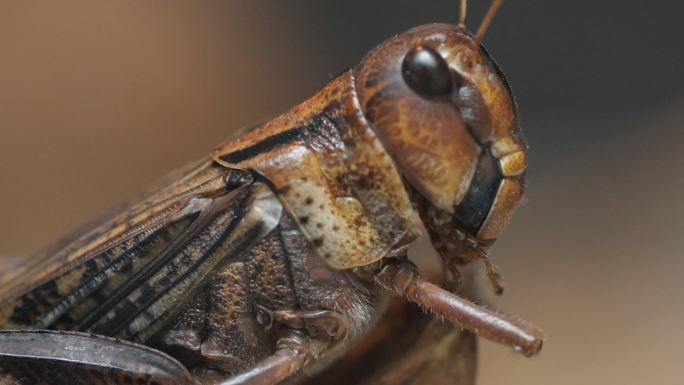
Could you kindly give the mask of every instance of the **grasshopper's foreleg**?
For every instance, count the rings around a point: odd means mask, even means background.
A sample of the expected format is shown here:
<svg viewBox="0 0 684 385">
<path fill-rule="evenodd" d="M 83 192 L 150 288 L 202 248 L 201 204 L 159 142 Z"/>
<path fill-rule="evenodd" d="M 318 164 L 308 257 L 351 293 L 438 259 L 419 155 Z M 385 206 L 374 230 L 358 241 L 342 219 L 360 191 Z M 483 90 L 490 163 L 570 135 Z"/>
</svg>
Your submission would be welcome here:
<svg viewBox="0 0 684 385">
<path fill-rule="evenodd" d="M 540 351 L 543 341 L 543 333 L 539 330 L 507 316 L 493 312 L 445 290 L 423 279 L 413 264 L 407 261 L 402 261 L 396 264 L 391 263 L 382 267 L 375 277 L 375 281 L 381 286 L 402 296 L 425 309 L 435 313 L 477 335 L 498 343 L 513 347 L 529 357 Z"/>
</svg>

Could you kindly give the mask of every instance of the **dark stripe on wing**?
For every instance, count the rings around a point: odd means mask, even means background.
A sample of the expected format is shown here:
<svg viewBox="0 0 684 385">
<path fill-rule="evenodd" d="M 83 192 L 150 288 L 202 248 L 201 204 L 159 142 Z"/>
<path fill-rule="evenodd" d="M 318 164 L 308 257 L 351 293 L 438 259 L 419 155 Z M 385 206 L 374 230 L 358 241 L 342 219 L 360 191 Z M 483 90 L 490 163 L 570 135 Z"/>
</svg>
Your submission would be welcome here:
<svg viewBox="0 0 684 385">
<path fill-rule="evenodd" d="M 81 284 L 48 311 L 31 323 L 31 328 L 40 329 L 49 329 L 58 321 L 58 328 L 67 328 L 71 325 L 78 322 L 87 314 L 91 314 L 93 310 L 107 298 L 136 273 L 143 268 L 145 263 L 156 255 L 155 250 L 160 248 L 160 244 L 166 244 L 178 234 L 185 230 L 193 220 L 197 218 L 198 213 L 189 213 L 187 216 L 160 228 L 137 235 L 120 246 L 110 249 L 98 256 L 86 262 L 86 266 L 93 272 L 84 276 L 81 280 Z M 68 313 L 68 317 L 60 318 Z"/>
<path fill-rule="evenodd" d="M 183 278 L 177 281 L 171 289 L 166 291 L 153 303 L 141 311 L 115 334 L 118 338 L 129 339 L 133 341 L 143 342 L 153 335 L 172 318 L 179 314 L 182 309 L 176 293 L 181 292 L 185 293 L 185 302 L 208 282 L 207 278 L 215 273 L 218 266 L 222 266 L 239 257 L 241 253 L 250 248 L 264 236 L 260 227 L 254 226 L 249 229 L 237 239 L 229 237 L 224 240 L 222 245 L 215 247 L 215 251 L 194 269 L 190 270 Z"/>
<path fill-rule="evenodd" d="M 209 208 L 204 209 L 193 223 L 157 256 L 123 285 L 104 302 L 97 307 L 90 315 L 80 322 L 76 329 L 83 331 L 97 329 L 100 334 L 109 335 L 111 334 L 106 332 L 114 329 L 109 326 L 95 326 L 101 323 L 106 314 L 113 310 L 119 303 L 132 293 L 141 287 L 141 285 L 165 266 L 195 238 L 207 228 L 220 213 L 215 209 L 214 205 L 210 205 Z M 232 191 L 227 195 L 216 200 L 226 201 L 239 204 L 245 199 L 248 190 L 246 185 Z"/>
<path fill-rule="evenodd" d="M 202 277 L 207 275 L 206 267 L 211 261 L 224 256 L 216 256 L 216 250 L 226 239 L 235 227 L 241 216 L 242 207 L 235 207 L 219 216 L 213 221 L 158 271 L 144 282 L 90 327 L 89 331 L 98 334 L 110 335 L 126 339 L 132 337 L 127 331 L 132 321 L 163 296 L 171 291 L 180 291 L 176 298 L 172 298 L 163 305 L 165 314 L 167 308 L 179 308 L 178 303 L 183 303 L 186 296 L 185 292 L 188 288 L 187 282 L 192 280 L 190 276 L 199 272 Z M 138 324 L 137 328 L 144 329 L 158 317 L 150 315 L 149 319 L 143 321 L 144 327 Z"/>
</svg>

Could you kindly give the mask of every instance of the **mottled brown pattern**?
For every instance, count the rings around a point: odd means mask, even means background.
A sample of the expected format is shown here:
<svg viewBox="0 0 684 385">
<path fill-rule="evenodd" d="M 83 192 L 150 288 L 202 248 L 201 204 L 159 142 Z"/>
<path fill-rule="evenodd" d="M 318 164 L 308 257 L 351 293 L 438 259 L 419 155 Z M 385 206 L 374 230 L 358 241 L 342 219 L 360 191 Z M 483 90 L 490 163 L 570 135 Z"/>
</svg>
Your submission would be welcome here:
<svg viewBox="0 0 684 385">
<path fill-rule="evenodd" d="M 402 79 L 401 66 L 404 56 L 414 46 L 424 44 L 435 47 L 450 34 L 460 33 L 452 27 L 432 25 L 412 30 L 382 44 L 369 53 L 355 69 L 356 85 L 359 101 L 366 116 L 375 129 L 387 150 L 399 164 L 403 173 L 413 185 L 440 207 L 453 207 L 465 194 L 480 148 L 465 125 L 458 110 L 448 102 L 428 100 L 415 94 Z M 383 78 L 381 82 L 370 81 L 370 79 Z"/>
<path fill-rule="evenodd" d="M 289 254 L 282 243 L 281 236 L 281 226 L 277 230 L 262 240 L 258 246 L 252 249 L 245 259 L 246 267 L 246 280 L 255 302 L 268 309 L 277 310 L 294 308 L 297 304 L 297 299 L 295 295 L 289 264 Z"/>
<path fill-rule="evenodd" d="M 372 312 L 370 306 L 372 291 L 351 274 L 333 269 L 317 256 L 308 241 L 299 234 L 291 221 L 286 216 L 276 230 L 239 258 L 222 269 L 202 293 L 208 304 L 206 315 L 196 313 L 198 300 L 178 317 L 173 327 L 160 335 L 157 343 L 160 348 L 174 353 L 188 366 L 205 373 L 211 368 L 219 368 L 228 373 L 235 373 L 253 365 L 273 352 L 277 329 L 272 329 L 271 312 L 304 309 L 332 309 L 344 314 L 353 327 L 352 339 L 359 335 L 368 325 Z M 196 318 L 206 318 L 206 323 Z M 322 350 L 315 354 L 324 354 Z"/>
<path fill-rule="evenodd" d="M 442 24 L 434 24 L 416 28 L 387 41 L 371 51 L 355 70 L 357 91 L 362 108 L 388 151 L 399 165 L 407 180 L 436 207 L 451 212 L 466 194 L 481 151 L 489 146 L 498 159 L 515 152 L 524 153 L 526 145 L 519 129 L 515 102 L 496 65 L 480 45 L 472 39 L 470 33 L 463 28 Z M 436 50 L 459 76 L 460 82 L 448 99 L 432 100 L 418 97 L 402 79 L 401 64 L 405 54 L 411 48 L 419 45 L 427 46 Z M 495 222 L 476 235 L 484 239 L 495 239 L 515 208 L 517 196 L 501 189 L 502 200 L 510 203 L 491 216 Z M 526 165 L 524 157 L 518 156 L 522 161 L 518 163 L 512 179 L 523 173 Z"/>
<path fill-rule="evenodd" d="M 212 281 L 209 291 L 210 311 L 208 315 L 207 336 L 201 345 L 201 355 L 211 363 L 230 373 L 235 373 L 255 364 L 259 359 L 264 357 L 271 351 L 268 337 L 263 328 L 257 321 L 254 315 L 254 304 L 249 287 L 249 283 L 246 279 L 247 273 L 244 262 L 234 262 L 224 268 Z"/>
<path fill-rule="evenodd" d="M 318 254 L 335 268 L 346 268 L 370 264 L 388 254 L 392 247 L 408 234 L 414 236 L 416 216 L 412 209 L 399 172 L 377 138 L 360 110 L 355 91 L 352 71 L 347 71 L 327 85 L 314 96 L 285 114 L 248 133 L 243 139 L 228 142 L 214 151 L 213 156 L 218 162 L 230 167 L 258 169 L 279 190 L 282 203 L 298 222 L 301 230 L 318 250 Z M 252 146 L 283 139 L 279 135 L 287 130 L 299 132 L 281 143 L 279 147 L 260 152 L 235 164 L 225 162 L 230 156 Z M 278 129 L 269 129 L 277 124 Z"/>
<path fill-rule="evenodd" d="M 204 161 L 170 178 L 163 188 L 92 229 L 84 231 L 14 277 L 0 290 L 0 327 L 32 326 L 86 330 L 149 344 L 180 359 L 199 383 L 214 384 L 232 375 L 236 382 L 273 383 L 303 370 L 310 375 L 341 356 L 362 337 L 365 341 L 339 364 L 357 367 L 357 383 L 444 383 L 449 379 L 470 385 L 474 377 L 474 341 L 472 335 L 428 317 L 411 307 L 401 306 L 384 315 L 378 285 L 451 320 L 462 321 L 463 309 L 478 310 L 478 306 L 425 281 L 406 258 L 406 250 L 419 237 L 419 220 L 425 221 L 436 248 L 457 280 L 461 264 L 479 258 L 486 262 L 490 276 L 497 280 L 484 250 L 495 240 L 521 198 L 526 156 L 514 101 L 495 63 L 463 27 L 436 24 L 415 28 L 378 46 L 356 67 L 339 75 L 313 96 L 287 112 L 214 149 L 211 161 Z M 431 47 L 459 80 L 448 98 L 435 99 L 415 92 L 404 81 L 402 62 L 409 51 L 420 45 Z M 496 326 L 497 316 L 489 311 L 487 321 L 471 316 L 463 324 L 472 331 L 488 321 L 487 338 L 513 345 Z M 484 195 L 470 194 L 484 157 L 505 176 L 482 180 Z M 465 232 L 459 214 L 469 215 L 465 197 L 478 196 L 477 212 L 490 214 Z M 84 377 L 98 383 L 104 362 L 86 358 Z M 24 356 L 19 361 L 1 360 L 13 370 L 20 371 L 30 360 Z M 86 338 L 75 341 L 74 348 L 92 349 L 93 340 Z M 144 382 L 150 378 L 146 368 L 133 373 Z M 166 357 L 159 351 L 146 351 L 154 360 Z M 120 381 L 115 375 L 107 374 L 106 383 Z M 541 335 L 534 334 L 534 346 L 541 346 Z M 39 336 L 37 346 L 53 337 Z M 448 364 L 455 356 L 459 365 Z M 50 365 L 47 357 L 38 364 Z"/>
</svg>

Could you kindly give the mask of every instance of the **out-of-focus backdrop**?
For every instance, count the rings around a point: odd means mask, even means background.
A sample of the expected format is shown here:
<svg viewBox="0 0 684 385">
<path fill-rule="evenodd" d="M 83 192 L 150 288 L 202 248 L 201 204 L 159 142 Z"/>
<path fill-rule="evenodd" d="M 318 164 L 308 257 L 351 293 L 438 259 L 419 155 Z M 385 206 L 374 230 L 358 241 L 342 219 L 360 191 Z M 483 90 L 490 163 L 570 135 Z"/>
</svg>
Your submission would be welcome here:
<svg viewBox="0 0 684 385">
<path fill-rule="evenodd" d="M 506 349 L 483 341 L 479 366 L 479 384 L 682 384 L 684 306 L 680 298 L 684 263 L 683 228 L 684 102 L 682 2 L 676 1 L 510 1 L 504 4 L 484 42 L 512 83 L 531 150 L 527 201 L 493 251 L 507 284 L 507 293 L 494 303 L 543 327 L 549 336 L 541 356 L 527 360 Z M 344 69 L 357 63 L 366 51 L 389 36 L 426 22 L 456 22 L 457 0 L 295 1 L 67 1 L 0 2 L 0 253 L 19 255 L 39 249 L 147 186 L 164 173 L 200 157 L 239 128 L 282 112 L 306 97 Z M 468 24 L 475 29 L 488 2 L 471 0 Z"/>
</svg>

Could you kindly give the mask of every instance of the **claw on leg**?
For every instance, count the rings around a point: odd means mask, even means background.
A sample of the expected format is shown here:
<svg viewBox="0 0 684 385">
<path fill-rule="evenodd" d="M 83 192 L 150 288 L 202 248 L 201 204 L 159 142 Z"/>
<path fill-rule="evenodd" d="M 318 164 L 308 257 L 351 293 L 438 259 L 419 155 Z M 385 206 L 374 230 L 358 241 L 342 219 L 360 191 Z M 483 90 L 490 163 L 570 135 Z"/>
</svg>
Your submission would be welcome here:
<svg viewBox="0 0 684 385">
<path fill-rule="evenodd" d="M 491 311 L 447 291 L 423 279 L 418 273 L 414 265 L 408 262 L 403 262 L 399 264 L 389 264 L 385 266 L 376 274 L 375 279 L 379 285 L 400 295 L 428 310 L 433 312 L 477 335 L 492 341 L 513 347 L 528 357 L 537 353 L 541 350 L 544 336 L 542 332 L 538 329 L 527 326 L 511 318 Z"/>
</svg>

